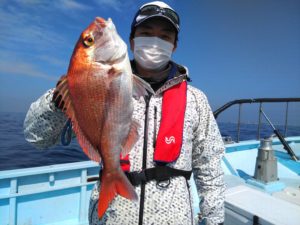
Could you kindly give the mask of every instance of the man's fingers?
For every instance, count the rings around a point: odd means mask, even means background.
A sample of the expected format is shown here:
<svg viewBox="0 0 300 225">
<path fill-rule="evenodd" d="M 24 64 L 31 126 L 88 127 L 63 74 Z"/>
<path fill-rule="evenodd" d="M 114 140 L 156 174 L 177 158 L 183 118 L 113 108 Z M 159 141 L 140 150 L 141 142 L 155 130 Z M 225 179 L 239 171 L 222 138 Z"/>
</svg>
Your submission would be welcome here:
<svg viewBox="0 0 300 225">
<path fill-rule="evenodd" d="M 56 90 L 53 94 L 52 100 L 50 101 L 55 102 L 56 98 L 58 94 L 58 92 Z"/>
<path fill-rule="evenodd" d="M 54 101 L 54 103 L 56 107 L 61 109 L 60 104 L 62 97 L 60 94 Z"/>
</svg>

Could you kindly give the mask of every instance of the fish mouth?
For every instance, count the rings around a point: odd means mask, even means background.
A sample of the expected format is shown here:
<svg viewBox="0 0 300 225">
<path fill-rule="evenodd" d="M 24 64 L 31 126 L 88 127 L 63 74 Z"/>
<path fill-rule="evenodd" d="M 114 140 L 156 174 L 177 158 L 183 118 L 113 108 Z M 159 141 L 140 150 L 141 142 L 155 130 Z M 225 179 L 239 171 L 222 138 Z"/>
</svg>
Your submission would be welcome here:
<svg viewBox="0 0 300 225">
<path fill-rule="evenodd" d="M 95 20 L 96 25 L 102 27 L 100 28 L 104 28 L 108 25 L 106 23 L 108 22 L 104 19 L 100 17 L 96 17 Z"/>
<path fill-rule="evenodd" d="M 100 17 L 96 17 L 94 23 L 98 29 L 100 33 L 103 33 L 104 38 L 102 39 L 101 43 L 97 47 L 97 48 L 101 48 L 102 47 L 110 52 L 111 48 L 106 46 L 112 41 L 116 41 L 114 40 L 119 38 L 116 32 L 115 27 L 110 17 L 106 20 Z M 93 62 L 98 63 L 99 63 L 103 65 L 112 65 L 121 63 L 122 61 L 126 59 L 127 55 L 127 51 L 121 52 L 117 50 L 112 53 L 113 54 L 107 53 L 102 53 L 104 52 L 97 54 L 97 52 Z M 113 33 L 109 35 L 104 35 L 107 32 L 108 33 Z M 115 45 L 121 47 L 122 49 L 122 47 L 121 43 L 120 45 Z"/>
</svg>

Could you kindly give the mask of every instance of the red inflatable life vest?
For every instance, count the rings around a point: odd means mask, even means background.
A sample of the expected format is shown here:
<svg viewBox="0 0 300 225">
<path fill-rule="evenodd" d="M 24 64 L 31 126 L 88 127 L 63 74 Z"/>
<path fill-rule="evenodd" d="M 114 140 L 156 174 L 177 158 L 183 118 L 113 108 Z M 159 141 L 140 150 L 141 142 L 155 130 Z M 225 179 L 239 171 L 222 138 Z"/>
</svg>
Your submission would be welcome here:
<svg viewBox="0 0 300 225">
<path fill-rule="evenodd" d="M 169 163 L 176 161 L 180 154 L 181 150 L 183 135 L 184 118 L 186 107 L 186 103 L 187 83 L 188 82 L 184 81 L 166 90 L 163 94 L 162 110 L 160 126 L 157 138 L 156 145 L 154 152 L 154 156 L 153 160 L 156 162 Z M 130 171 L 129 155 L 124 156 L 126 157 L 120 159 L 122 169 L 127 172 Z"/>
</svg>

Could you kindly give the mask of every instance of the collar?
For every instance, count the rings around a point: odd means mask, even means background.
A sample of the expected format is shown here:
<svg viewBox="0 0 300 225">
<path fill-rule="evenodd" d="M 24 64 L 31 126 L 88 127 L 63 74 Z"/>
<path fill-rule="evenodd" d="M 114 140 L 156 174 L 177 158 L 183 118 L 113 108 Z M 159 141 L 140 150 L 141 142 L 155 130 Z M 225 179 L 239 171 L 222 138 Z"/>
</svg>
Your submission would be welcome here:
<svg viewBox="0 0 300 225">
<path fill-rule="evenodd" d="M 140 76 L 140 75 L 136 73 L 135 61 L 131 59 L 131 65 L 133 73 L 143 79 L 151 85 L 155 92 L 155 95 L 158 95 L 162 93 L 166 90 L 183 81 L 187 81 L 190 82 L 191 80 L 188 75 L 188 71 L 187 67 L 178 64 L 172 61 L 170 61 L 170 66 L 165 70 L 170 70 L 166 73 L 168 73 L 167 78 L 162 80 L 160 83 L 156 83 L 154 84 Z"/>
</svg>

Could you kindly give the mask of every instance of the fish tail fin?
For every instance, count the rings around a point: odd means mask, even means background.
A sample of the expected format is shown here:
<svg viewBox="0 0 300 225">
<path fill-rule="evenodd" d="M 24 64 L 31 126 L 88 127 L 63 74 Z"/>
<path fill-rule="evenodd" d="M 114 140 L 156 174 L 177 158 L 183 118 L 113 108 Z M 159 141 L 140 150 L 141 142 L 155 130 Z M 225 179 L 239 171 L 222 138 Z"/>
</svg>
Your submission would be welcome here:
<svg viewBox="0 0 300 225">
<path fill-rule="evenodd" d="M 120 169 L 120 172 L 116 174 L 109 174 L 105 173 L 104 169 L 102 174 L 101 181 L 100 193 L 98 205 L 98 217 L 101 219 L 109 205 L 117 194 L 121 195 L 125 198 L 132 200 L 137 200 L 138 198 L 136 193 L 133 187 L 123 172 Z"/>
</svg>

